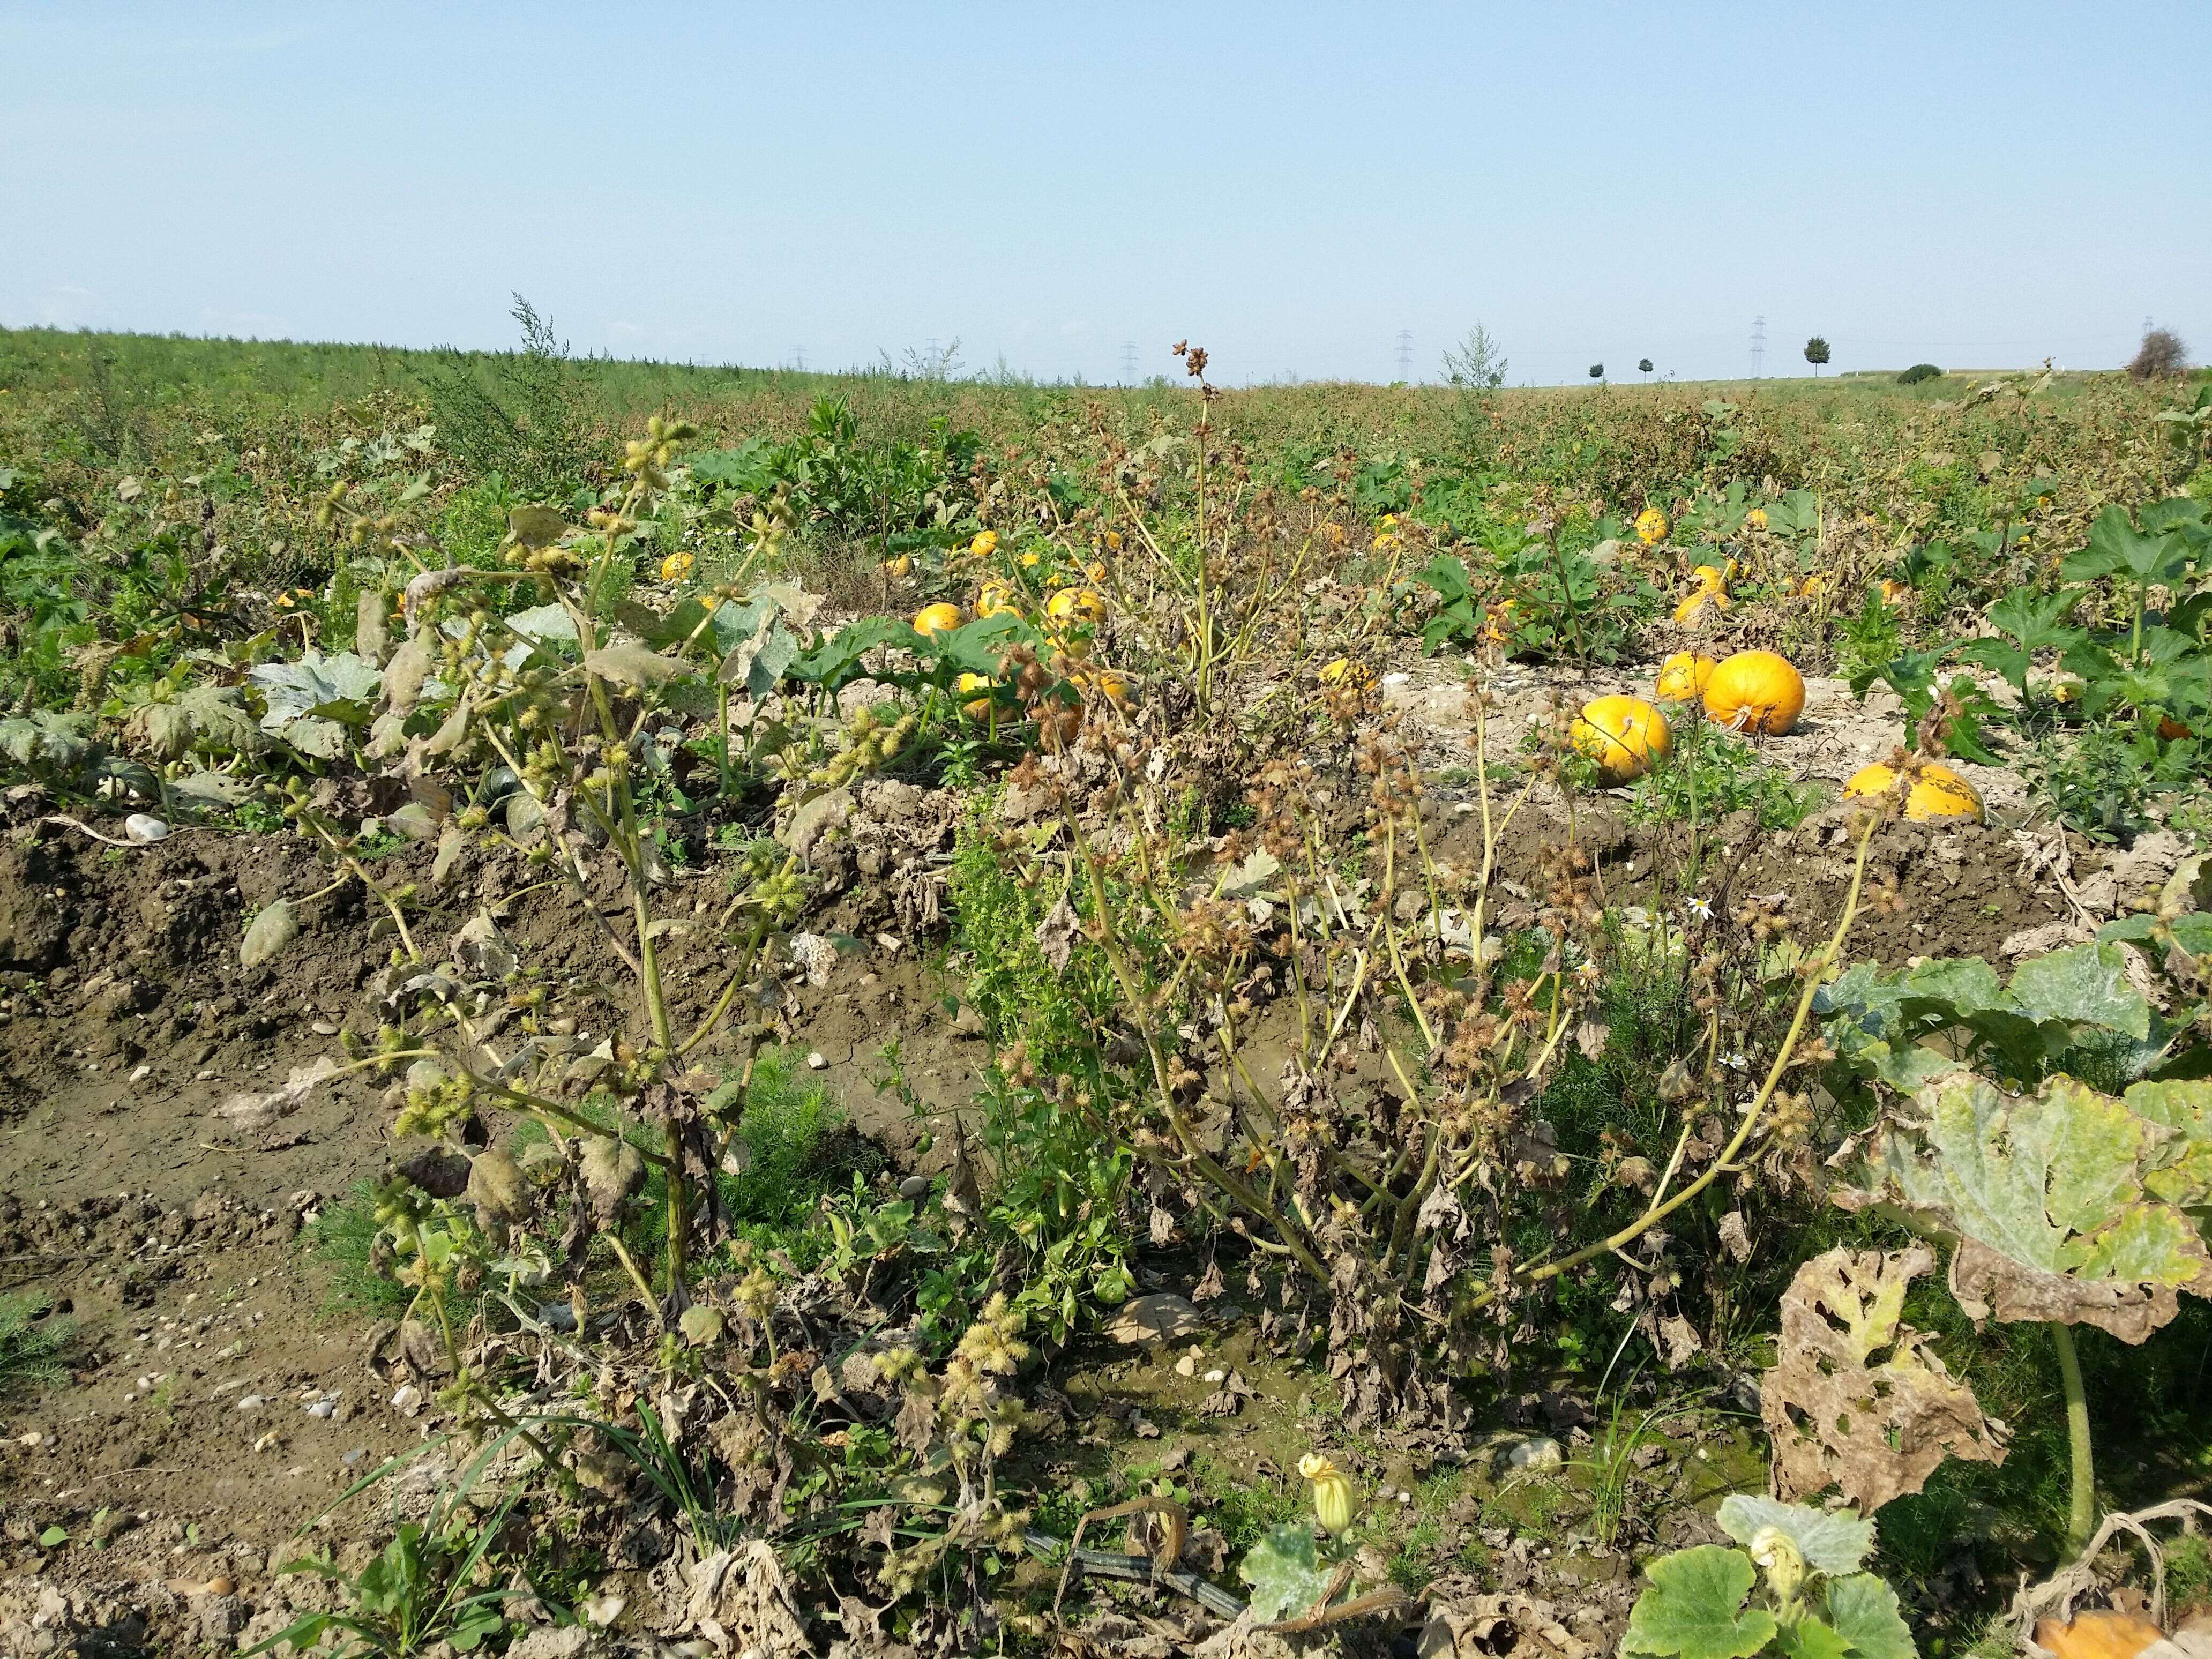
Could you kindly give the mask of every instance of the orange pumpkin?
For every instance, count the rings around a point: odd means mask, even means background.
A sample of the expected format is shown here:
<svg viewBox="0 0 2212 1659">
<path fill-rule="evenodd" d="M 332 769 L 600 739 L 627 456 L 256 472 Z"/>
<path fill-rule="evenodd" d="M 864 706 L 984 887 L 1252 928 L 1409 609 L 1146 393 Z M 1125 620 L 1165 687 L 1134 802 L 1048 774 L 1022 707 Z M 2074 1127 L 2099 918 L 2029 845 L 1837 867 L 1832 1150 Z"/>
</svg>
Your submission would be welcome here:
<svg viewBox="0 0 2212 1659">
<path fill-rule="evenodd" d="M 1954 818 L 1980 818 L 1984 810 L 1981 799 L 1968 781 L 1948 767 L 1932 761 L 1921 766 L 1906 796 L 1904 816 L 1911 821 L 1927 822 Z M 1878 795 L 1892 788 L 1899 774 L 1887 763 L 1876 763 L 1862 769 L 1846 782 L 1844 792 L 1847 799 Z"/>
<path fill-rule="evenodd" d="M 1569 733 L 1577 750 L 1596 761 L 1607 782 L 1622 784 L 1643 775 L 1654 759 L 1665 757 L 1671 750 L 1671 732 L 1664 715 L 1650 703 L 1632 696 L 1615 695 L 1595 698 L 1585 705 Z"/>
<path fill-rule="evenodd" d="M 1715 722 L 1737 731 L 1781 736 L 1794 729 L 1807 699 L 1802 675 L 1785 659 L 1770 651 L 1747 651 L 1736 653 L 1717 664 L 1703 691 L 1706 714 Z"/>
<path fill-rule="evenodd" d="M 1715 659 L 1690 652 L 1674 653 L 1663 663 L 1655 682 L 1655 694 L 1662 700 L 1687 702 L 1700 698 L 1717 664 Z"/>
<path fill-rule="evenodd" d="M 915 614 L 910 623 L 915 632 L 927 637 L 956 629 L 962 625 L 963 614 L 958 605 L 947 602 L 940 602 L 926 606 Z"/>
</svg>

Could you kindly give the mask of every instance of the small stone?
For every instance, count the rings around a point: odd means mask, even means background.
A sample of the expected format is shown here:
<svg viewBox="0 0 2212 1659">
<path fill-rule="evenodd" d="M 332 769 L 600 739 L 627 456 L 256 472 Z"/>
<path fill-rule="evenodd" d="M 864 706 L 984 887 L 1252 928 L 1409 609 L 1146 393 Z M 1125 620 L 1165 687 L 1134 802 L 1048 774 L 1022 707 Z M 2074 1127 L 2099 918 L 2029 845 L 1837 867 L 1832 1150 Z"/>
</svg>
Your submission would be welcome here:
<svg viewBox="0 0 2212 1659">
<path fill-rule="evenodd" d="M 1218 1383 L 1226 1379 L 1227 1372 L 1219 1367 L 1206 1371 L 1202 1380 L 1209 1383 Z"/>
<path fill-rule="evenodd" d="M 810 1069 L 817 1071 L 826 1069 L 829 1063 L 824 1056 L 818 1051 L 810 1051 L 806 1057 L 806 1064 Z"/>
<path fill-rule="evenodd" d="M 143 813 L 132 813 L 125 818 L 124 826 L 126 837 L 134 843 L 149 844 L 165 840 L 170 832 L 169 826 L 159 818 Z"/>
<path fill-rule="evenodd" d="M 931 1179 L 927 1176 L 915 1175 L 901 1181 L 898 1190 L 901 1199 L 910 1201 L 917 1201 L 927 1196 L 932 1186 Z"/>
<path fill-rule="evenodd" d="M 1535 1437 L 1515 1443 L 1507 1455 L 1506 1462 L 1508 1468 L 1515 1471 L 1533 1472 L 1562 1468 L 1565 1462 L 1564 1449 L 1557 1440 L 1546 1437 Z"/>
<path fill-rule="evenodd" d="M 236 1402 L 236 1409 L 242 1411 L 251 1411 L 258 1409 L 266 1403 L 264 1397 L 258 1394 L 249 1394 L 241 1396 Z"/>
<path fill-rule="evenodd" d="M 143 1082 L 151 1073 L 151 1067 L 149 1064 L 142 1063 L 135 1068 L 130 1076 L 129 1081 L 134 1085 Z"/>
<path fill-rule="evenodd" d="M 1185 1377 L 1194 1376 L 1196 1372 L 1196 1360 L 1194 1355 L 1186 1353 L 1177 1360 L 1174 1368 L 1176 1374 Z"/>
<path fill-rule="evenodd" d="M 1182 1297 L 1163 1292 L 1136 1298 L 1124 1304 L 1106 1326 L 1106 1334 L 1117 1342 L 1130 1345 L 1179 1340 L 1196 1334 L 1205 1323 L 1198 1308 Z"/>
</svg>

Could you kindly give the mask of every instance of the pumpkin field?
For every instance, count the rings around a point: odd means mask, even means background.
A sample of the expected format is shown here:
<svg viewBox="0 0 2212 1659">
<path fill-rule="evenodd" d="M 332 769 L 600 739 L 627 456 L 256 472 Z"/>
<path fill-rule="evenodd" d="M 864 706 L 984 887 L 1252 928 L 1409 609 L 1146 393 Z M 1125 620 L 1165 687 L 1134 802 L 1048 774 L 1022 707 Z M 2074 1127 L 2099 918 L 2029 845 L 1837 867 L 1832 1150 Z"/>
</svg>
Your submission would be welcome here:
<svg viewBox="0 0 2212 1659">
<path fill-rule="evenodd" d="M 1680 385 L 1255 387 L 1186 342 L 1139 387 L 571 361 L 523 308 L 525 349 L 480 355 L 0 331 L 0 1654 L 1393 1655 L 1534 1659 L 2212 1653 L 2212 379 L 2033 370 Z"/>
</svg>

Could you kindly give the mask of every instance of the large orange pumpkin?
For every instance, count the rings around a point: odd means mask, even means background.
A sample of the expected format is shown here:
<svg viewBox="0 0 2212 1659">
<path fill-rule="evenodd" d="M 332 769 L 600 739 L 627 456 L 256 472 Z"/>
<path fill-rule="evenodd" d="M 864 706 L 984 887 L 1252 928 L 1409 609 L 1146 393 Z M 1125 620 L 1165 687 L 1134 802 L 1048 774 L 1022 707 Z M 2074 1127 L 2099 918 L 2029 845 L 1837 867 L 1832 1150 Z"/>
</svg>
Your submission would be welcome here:
<svg viewBox="0 0 2212 1659">
<path fill-rule="evenodd" d="M 1663 714 L 1641 698 L 1618 695 L 1598 697 L 1587 703 L 1571 729 L 1570 737 L 1578 750 L 1595 760 L 1604 778 L 1610 783 L 1624 783 L 1644 774 L 1653 759 L 1665 757 L 1671 750 L 1671 732 Z"/>
<path fill-rule="evenodd" d="M 1704 690 L 1705 708 L 1709 719 L 1734 730 L 1780 736 L 1792 730 L 1803 709 L 1807 693 L 1802 676 L 1786 659 L 1769 651 L 1745 651 L 1725 659 L 1715 668 Z"/>
<path fill-rule="evenodd" d="M 1922 765 L 1905 798 L 1905 816 L 1911 821 L 1926 822 L 1953 818 L 1981 818 L 1984 808 L 1979 796 L 1965 779 L 1948 767 L 1933 762 Z M 1894 785 L 1898 772 L 1887 763 L 1876 763 L 1862 769 L 1846 782 L 1844 793 L 1849 798 L 1880 795 Z"/>
</svg>

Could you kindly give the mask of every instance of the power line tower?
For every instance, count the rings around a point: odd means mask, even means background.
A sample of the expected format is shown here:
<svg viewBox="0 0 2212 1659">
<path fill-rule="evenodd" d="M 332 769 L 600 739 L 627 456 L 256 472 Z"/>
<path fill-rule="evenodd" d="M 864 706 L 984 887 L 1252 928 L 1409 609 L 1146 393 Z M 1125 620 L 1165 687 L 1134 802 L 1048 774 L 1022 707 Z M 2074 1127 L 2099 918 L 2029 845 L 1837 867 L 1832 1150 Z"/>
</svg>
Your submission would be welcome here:
<svg viewBox="0 0 2212 1659">
<path fill-rule="evenodd" d="M 1410 380 L 1413 359 L 1413 336 L 1410 330 L 1401 329 L 1397 332 L 1395 357 L 1397 372 L 1395 378 L 1401 381 Z"/>
<path fill-rule="evenodd" d="M 1123 345 L 1121 356 L 1121 368 L 1125 379 L 1133 381 L 1138 371 L 1137 347 L 1133 340 L 1127 340 Z"/>
<path fill-rule="evenodd" d="M 1761 378 L 1765 343 L 1765 322 L 1763 314 L 1755 317 L 1750 346 L 1752 370 L 1752 378 L 1755 380 Z"/>
<path fill-rule="evenodd" d="M 803 345 L 794 345 L 793 349 L 793 367 L 797 372 L 805 373 L 805 349 Z"/>
</svg>

